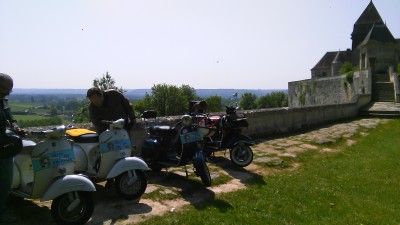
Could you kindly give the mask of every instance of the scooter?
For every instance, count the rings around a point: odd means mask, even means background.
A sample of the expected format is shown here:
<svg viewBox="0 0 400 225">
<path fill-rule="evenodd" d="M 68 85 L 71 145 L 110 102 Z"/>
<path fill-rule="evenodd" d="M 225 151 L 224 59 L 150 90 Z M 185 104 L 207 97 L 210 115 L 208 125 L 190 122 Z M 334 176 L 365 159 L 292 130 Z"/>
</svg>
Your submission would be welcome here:
<svg viewBox="0 0 400 225">
<path fill-rule="evenodd" d="M 71 143 L 65 139 L 65 126 L 61 126 L 51 130 L 42 131 L 31 133 L 46 135 L 46 139 L 37 143 L 29 140 L 23 140 L 23 148 L 20 154 L 14 157 L 14 175 L 11 193 L 18 196 L 31 199 L 40 199 L 40 201 L 46 201 L 53 200 L 51 206 L 51 215 L 56 224 L 69 225 L 85 224 L 91 218 L 94 208 L 94 204 L 91 193 L 96 190 L 92 182 L 87 178 L 81 175 L 73 175 L 75 159 Z"/>
<path fill-rule="evenodd" d="M 238 105 L 235 106 L 226 106 L 226 114 L 222 116 L 212 115 L 207 114 L 203 115 L 198 115 L 194 117 L 197 122 L 200 126 L 212 128 L 213 129 L 205 130 L 204 137 L 204 151 L 207 156 L 211 156 L 217 151 L 225 151 L 229 148 L 231 162 L 240 167 L 246 167 L 253 161 L 253 153 L 251 148 L 255 143 L 249 136 L 242 134 L 243 129 L 248 127 L 247 119 L 244 114 L 237 114 Z"/>
<path fill-rule="evenodd" d="M 206 162 L 205 156 L 203 152 L 203 137 L 198 130 L 198 124 L 192 124 L 192 118 L 188 115 L 183 116 L 181 120 L 174 126 L 162 126 L 154 125 L 147 127 L 148 124 L 152 122 L 156 122 L 157 113 L 152 110 L 147 110 L 141 116 L 145 127 L 149 134 L 149 138 L 144 141 L 141 151 L 141 156 L 148 164 L 153 171 L 159 172 L 163 168 L 179 167 L 183 166 L 185 167 L 186 177 L 188 177 L 188 172 L 186 166 L 192 162 L 195 169 L 195 174 L 200 177 L 203 184 L 207 187 L 211 186 L 212 181 Z M 178 133 L 177 126 L 181 126 Z"/>
<path fill-rule="evenodd" d="M 76 158 L 75 173 L 82 173 L 92 178 L 96 178 L 100 181 L 105 180 L 115 180 L 115 189 L 118 195 L 124 199 L 129 200 L 139 199 L 145 191 L 147 186 L 147 179 L 144 171 L 150 170 L 146 163 L 141 159 L 137 157 L 130 157 L 133 147 L 128 132 L 123 128 L 124 124 L 124 120 L 120 119 L 115 121 L 102 121 L 109 124 L 110 128 L 99 135 L 95 132 L 87 129 L 80 129 L 72 128 L 67 130 L 68 137 L 72 142 L 73 150 Z"/>
</svg>

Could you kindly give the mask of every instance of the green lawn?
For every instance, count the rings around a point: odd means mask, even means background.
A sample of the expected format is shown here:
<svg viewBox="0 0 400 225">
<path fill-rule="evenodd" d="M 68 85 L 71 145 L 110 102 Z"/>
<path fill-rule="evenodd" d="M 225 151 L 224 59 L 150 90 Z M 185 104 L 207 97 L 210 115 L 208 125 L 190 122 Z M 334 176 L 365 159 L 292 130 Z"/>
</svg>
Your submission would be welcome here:
<svg viewBox="0 0 400 225">
<path fill-rule="evenodd" d="M 248 189 L 226 194 L 218 195 L 210 202 L 205 203 L 202 207 L 188 206 L 186 210 L 165 215 L 147 220 L 141 224 L 267 224 L 400 224 L 400 148 L 400 120 L 394 120 L 387 124 L 381 125 L 371 131 L 367 137 L 355 137 L 357 144 L 350 147 L 345 146 L 343 141 L 334 147 L 344 149 L 336 153 L 323 153 L 315 151 L 309 151 L 297 157 L 295 161 L 300 164 L 300 168 L 290 172 L 286 171 L 273 175 L 254 180 L 253 184 L 248 185 Z"/>
</svg>

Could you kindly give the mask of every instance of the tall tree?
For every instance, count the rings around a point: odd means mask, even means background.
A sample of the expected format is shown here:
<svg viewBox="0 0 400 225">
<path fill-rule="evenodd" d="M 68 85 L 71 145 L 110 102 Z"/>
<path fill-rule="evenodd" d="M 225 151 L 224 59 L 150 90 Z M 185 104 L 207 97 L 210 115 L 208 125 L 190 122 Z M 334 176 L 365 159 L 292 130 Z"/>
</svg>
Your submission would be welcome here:
<svg viewBox="0 0 400 225">
<path fill-rule="evenodd" d="M 205 99 L 208 105 L 208 108 L 209 112 L 219 112 L 223 111 L 221 106 L 222 98 L 220 96 L 214 95 L 216 96 L 211 96 Z"/>
<path fill-rule="evenodd" d="M 152 105 L 157 112 L 161 116 L 174 115 L 178 115 L 184 113 L 187 106 L 188 100 L 181 89 L 173 85 L 161 84 L 152 86 Z"/>
<path fill-rule="evenodd" d="M 256 103 L 257 97 L 255 94 L 249 92 L 245 92 L 247 93 L 242 94 L 240 100 L 239 105 L 241 109 L 246 110 L 258 108 L 257 107 Z"/>
<path fill-rule="evenodd" d="M 94 79 L 93 84 L 94 87 L 97 87 L 101 89 L 102 90 L 115 89 L 122 93 L 124 92 L 121 86 L 120 88 L 119 88 L 115 86 L 115 81 L 111 76 L 108 71 L 107 71 L 105 75 L 103 74 L 104 75 L 100 78 L 98 78 Z"/>
<path fill-rule="evenodd" d="M 288 105 L 288 96 L 286 93 L 282 92 L 272 92 L 268 94 L 260 97 L 260 98 L 257 99 L 257 108 L 270 108 L 287 107 Z"/>
</svg>

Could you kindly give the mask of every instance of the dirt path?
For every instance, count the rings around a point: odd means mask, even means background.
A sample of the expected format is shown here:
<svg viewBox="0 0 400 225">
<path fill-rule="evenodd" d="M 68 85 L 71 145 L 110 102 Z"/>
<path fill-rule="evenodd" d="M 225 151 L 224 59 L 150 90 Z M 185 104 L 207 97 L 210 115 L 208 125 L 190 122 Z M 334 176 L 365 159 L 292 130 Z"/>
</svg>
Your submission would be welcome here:
<svg viewBox="0 0 400 225">
<path fill-rule="evenodd" d="M 246 184 L 256 179 L 274 173 L 276 167 L 280 168 L 286 159 L 295 157 L 300 153 L 306 151 L 334 152 L 341 150 L 329 148 L 323 144 L 344 140 L 347 145 L 357 144 L 352 138 L 356 134 L 366 135 L 379 124 L 388 122 L 388 119 L 371 118 L 357 120 L 328 126 L 300 134 L 269 140 L 256 140 L 258 144 L 253 148 L 254 154 L 254 162 L 246 168 L 238 168 L 233 166 L 227 157 L 221 151 L 208 164 L 213 180 L 221 182 L 209 188 L 204 188 L 198 178 L 191 176 L 187 179 L 183 169 L 163 170 L 160 174 L 149 173 L 149 183 L 145 194 L 139 202 L 126 201 L 119 198 L 112 189 L 104 189 L 104 182 L 97 185 L 97 191 L 94 195 L 95 203 L 95 210 L 93 216 L 87 224 L 96 225 L 103 225 L 114 224 L 118 225 L 133 224 L 145 220 L 150 217 L 181 210 L 190 204 L 196 208 L 208 201 L 214 199 L 216 195 L 246 188 Z M 13 209 L 21 218 L 17 224 L 52 224 L 49 207 L 51 202 L 39 203 L 41 202 L 11 198 L 10 203 Z M 292 164 L 288 169 L 295 169 L 300 165 Z M 189 173 L 192 174 L 192 170 L 188 167 Z M 264 169 L 267 164 L 270 169 Z"/>
</svg>

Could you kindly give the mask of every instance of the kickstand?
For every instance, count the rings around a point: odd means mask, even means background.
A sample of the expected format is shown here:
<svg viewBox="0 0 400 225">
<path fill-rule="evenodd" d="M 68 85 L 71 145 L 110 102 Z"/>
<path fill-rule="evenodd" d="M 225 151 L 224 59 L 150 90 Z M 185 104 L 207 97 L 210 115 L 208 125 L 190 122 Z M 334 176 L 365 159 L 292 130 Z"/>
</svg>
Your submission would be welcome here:
<svg viewBox="0 0 400 225">
<path fill-rule="evenodd" d="M 186 174 L 186 179 L 188 179 L 188 175 L 189 177 L 186 165 L 184 166 Z"/>
<path fill-rule="evenodd" d="M 225 149 L 224 153 L 224 157 L 226 157 L 226 153 L 227 149 Z"/>
</svg>

